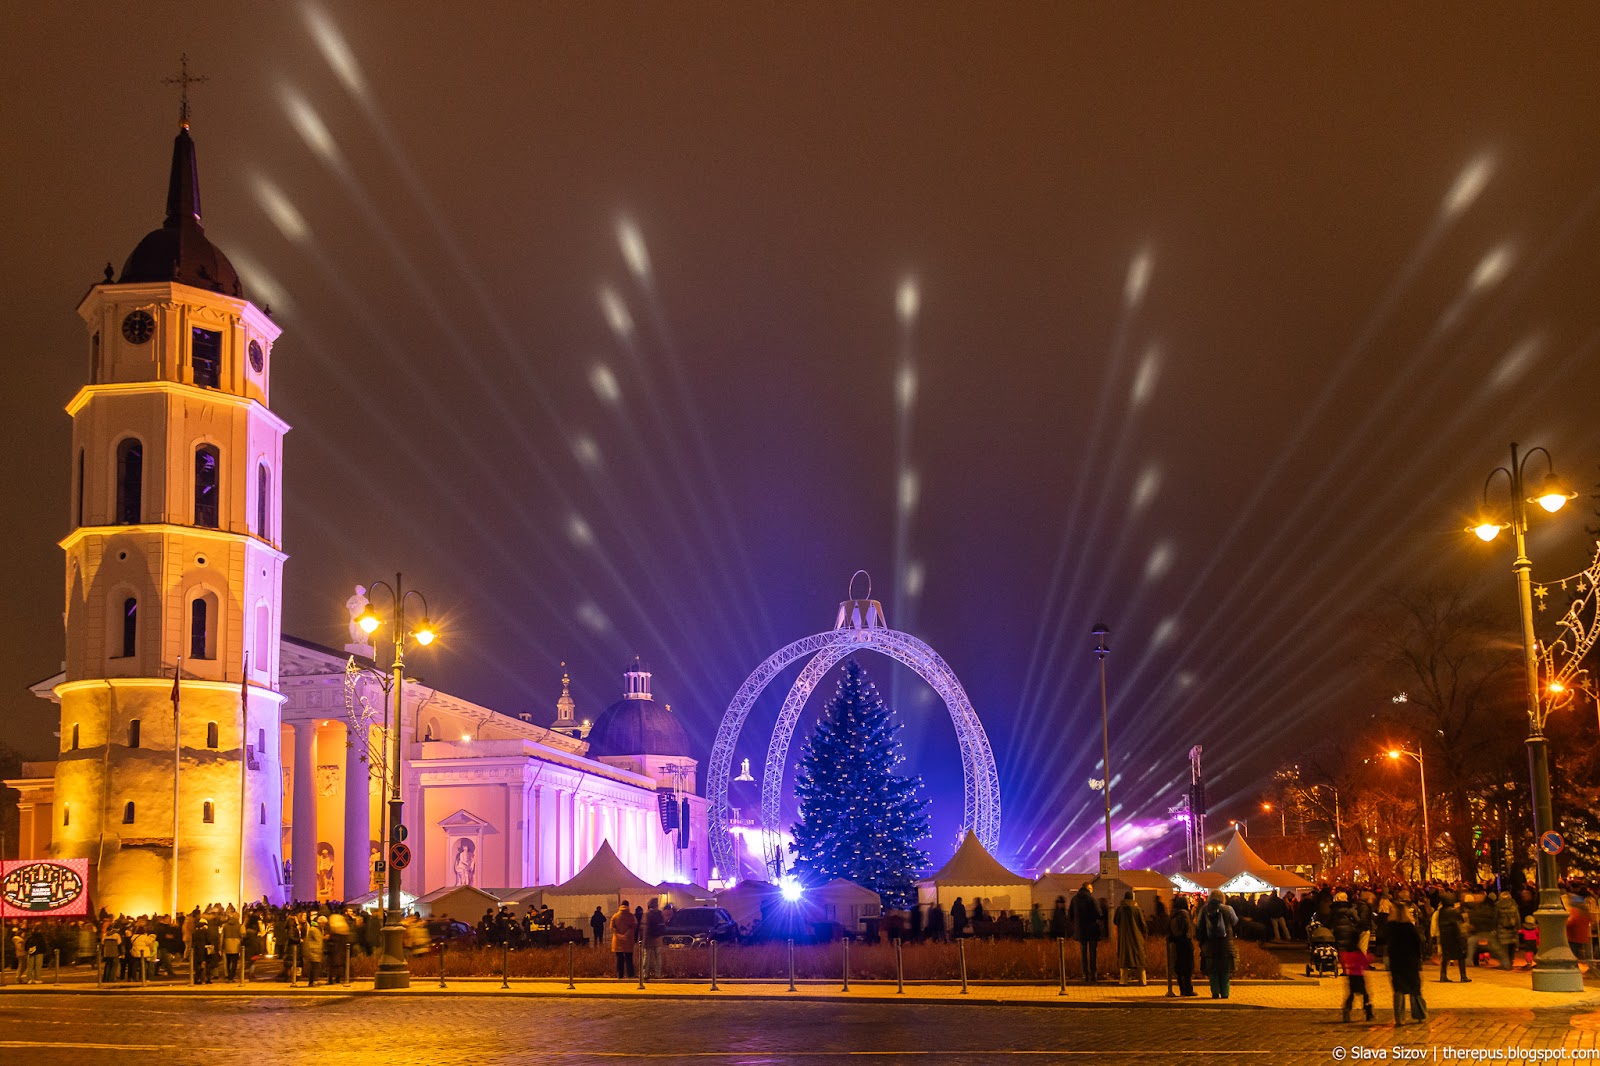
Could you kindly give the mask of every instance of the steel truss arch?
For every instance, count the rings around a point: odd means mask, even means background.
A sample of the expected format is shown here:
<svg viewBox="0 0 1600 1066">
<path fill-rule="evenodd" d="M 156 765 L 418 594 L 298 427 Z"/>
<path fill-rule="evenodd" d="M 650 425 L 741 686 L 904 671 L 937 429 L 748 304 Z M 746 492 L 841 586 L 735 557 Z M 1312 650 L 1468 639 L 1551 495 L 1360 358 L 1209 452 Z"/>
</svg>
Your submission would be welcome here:
<svg viewBox="0 0 1600 1066">
<path fill-rule="evenodd" d="M 739 689 L 724 716 L 712 754 L 708 778 L 711 841 L 715 860 L 725 877 L 737 868 L 734 844 L 728 829 L 728 789 L 736 740 L 754 702 L 778 673 L 805 655 L 813 656 L 789 690 L 770 741 L 763 776 L 762 803 L 763 839 L 769 869 L 774 869 L 780 830 L 782 785 L 789 746 L 798 720 L 816 685 L 841 660 L 857 650 L 874 650 L 915 671 L 943 699 L 955 727 L 963 766 L 964 788 L 963 829 L 973 831 L 991 853 L 998 845 L 1001 810 L 997 770 L 985 730 L 953 670 L 930 646 L 910 634 L 877 627 L 838 629 L 793 642 L 764 661 Z"/>
</svg>

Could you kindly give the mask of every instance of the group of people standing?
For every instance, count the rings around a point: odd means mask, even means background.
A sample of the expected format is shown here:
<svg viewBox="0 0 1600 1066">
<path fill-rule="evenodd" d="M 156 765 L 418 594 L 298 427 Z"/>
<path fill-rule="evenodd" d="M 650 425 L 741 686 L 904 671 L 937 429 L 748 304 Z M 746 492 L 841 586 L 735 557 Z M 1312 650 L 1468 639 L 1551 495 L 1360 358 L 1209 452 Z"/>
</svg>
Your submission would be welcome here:
<svg viewBox="0 0 1600 1066">
<path fill-rule="evenodd" d="M 610 916 L 611 946 L 615 959 L 618 979 L 664 977 L 660 950 L 662 940 L 673 912 L 672 903 L 668 903 L 664 909 L 657 898 L 651 897 L 646 907 L 632 908 L 628 899 L 621 900 L 617 910 Z M 601 908 L 597 906 L 591 921 L 598 943 L 607 923 Z M 634 958 L 641 944 L 643 948 L 642 971 L 636 972 Z"/>
</svg>

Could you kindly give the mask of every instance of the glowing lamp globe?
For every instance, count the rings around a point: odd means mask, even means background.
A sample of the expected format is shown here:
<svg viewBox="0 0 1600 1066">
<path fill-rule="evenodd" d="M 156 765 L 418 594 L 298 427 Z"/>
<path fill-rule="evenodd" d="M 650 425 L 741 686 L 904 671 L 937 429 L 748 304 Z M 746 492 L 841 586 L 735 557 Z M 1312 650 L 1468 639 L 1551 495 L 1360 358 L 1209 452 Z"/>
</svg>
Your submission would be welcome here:
<svg viewBox="0 0 1600 1066">
<path fill-rule="evenodd" d="M 1493 541 L 1505 527 L 1505 524 L 1483 521 L 1468 529 L 1486 543 Z"/>
<path fill-rule="evenodd" d="M 380 626 L 381 621 L 377 614 L 369 607 L 357 617 L 357 623 L 364 633 L 371 634 Z"/>
<path fill-rule="evenodd" d="M 1402 754 L 1399 750 L 1391 750 L 1387 752 L 1389 758 L 1393 760 L 1398 760 Z"/>
<path fill-rule="evenodd" d="M 1559 510 L 1570 500 L 1575 498 L 1577 493 L 1571 490 L 1551 473 L 1546 475 L 1540 493 L 1532 499 L 1548 512 L 1553 513 Z"/>
<path fill-rule="evenodd" d="M 413 635 L 419 644 L 426 646 L 432 643 L 436 636 L 436 632 L 430 621 L 425 617 L 416 630 Z"/>
</svg>

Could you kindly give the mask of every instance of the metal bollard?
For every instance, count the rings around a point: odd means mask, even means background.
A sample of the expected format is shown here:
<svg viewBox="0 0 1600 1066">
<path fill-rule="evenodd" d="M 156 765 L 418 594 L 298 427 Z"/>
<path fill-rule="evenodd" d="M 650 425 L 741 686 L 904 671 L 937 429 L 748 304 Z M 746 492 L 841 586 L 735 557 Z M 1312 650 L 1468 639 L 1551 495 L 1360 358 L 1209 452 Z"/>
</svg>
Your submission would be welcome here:
<svg viewBox="0 0 1600 1066">
<path fill-rule="evenodd" d="M 894 942 L 897 973 L 897 994 L 904 994 L 904 989 L 903 958 L 902 951 L 902 941 L 897 937 Z"/>
<path fill-rule="evenodd" d="M 574 945 L 569 941 L 568 946 L 568 983 L 567 987 L 570 991 L 575 989 L 574 976 Z"/>
<path fill-rule="evenodd" d="M 1058 995 L 1063 996 L 1067 995 L 1067 984 L 1065 964 L 1066 952 L 1066 938 L 1058 938 L 1058 951 L 1059 981 Z"/>
<path fill-rule="evenodd" d="M 1173 989 L 1173 983 L 1174 977 L 1173 973 L 1176 954 L 1176 944 L 1169 940 L 1166 945 L 1166 955 L 1167 983 L 1166 998 L 1176 998 Z"/>
<path fill-rule="evenodd" d="M 647 957 L 644 949 L 642 943 L 637 943 L 634 951 L 636 967 L 636 974 L 639 990 L 645 989 L 644 964 Z"/>
<path fill-rule="evenodd" d="M 718 991 L 717 978 L 717 942 L 714 936 L 710 943 L 711 958 L 710 965 L 710 991 Z"/>
<path fill-rule="evenodd" d="M 787 942 L 788 965 L 789 979 L 788 992 L 797 992 L 795 980 L 794 941 L 790 938 Z"/>
<path fill-rule="evenodd" d="M 142 988 L 146 984 L 146 963 L 144 957 L 140 956 L 137 961 L 139 972 L 139 983 Z"/>
<path fill-rule="evenodd" d="M 439 987 L 443 988 L 446 987 L 445 976 L 445 963 L 446 943 L 441 941 L 439 947 Z"/>
<path fill-rule="evenodd" d="M 58 948 L 53 951 L 53 984 L 60 984 L 60 952 Z"/>
<path fill-rule="evenodd" d="M 347 942 L 345 946 L 344 973 L 344 983 L 347 988 L 353 984 L 351 968 L 352 950 L 352 945 Z"/>
<path fill-rule="evenodd" d="M 843 982 L 842 992 L 849 992 L 849 946 L 850 942 L 848 937 L 842 939 L 843 948 L 842 955 L 843 960 L 842 964 Z"/>
<path fill-rule="evenodd" d="M 502 964 L 502 989 L 509 989 L 509 942 L 505 942 L 502 946 L 503 951 Z"/>
<path fill-rule="evenodd" d="M 289 984 L 292 989 L 296 986 L 298 974 L 299 952 L 299 944 L 292 944 L 289 955 Z"/>
<path fill-rule="evenodd" d="M 958 939 L 958 954 L 960 966 L 961 987 L 960 994 L 968 994 L 968 984 L 967 969 L 965 955 L 965 939 Z"/>
</svg>

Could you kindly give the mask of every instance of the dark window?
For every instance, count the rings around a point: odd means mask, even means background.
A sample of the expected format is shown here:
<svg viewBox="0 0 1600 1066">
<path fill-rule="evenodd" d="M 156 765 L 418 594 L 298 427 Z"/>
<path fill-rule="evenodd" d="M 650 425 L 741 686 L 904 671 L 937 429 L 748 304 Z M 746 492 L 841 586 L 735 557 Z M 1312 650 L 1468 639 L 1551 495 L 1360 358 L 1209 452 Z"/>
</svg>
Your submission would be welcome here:
<svg viewBox="0 0 1600 1066">
<path fill-rule="evenodd" d="M 100 375 L 101 351 L 101 342 L 100 335 L 97 331 L 92 338 L 91 382 L 98 382 Z"/>
<path fill-rule="evenodd" d="M 202 445 L 195 451 L 194 512 L 194 521 L 197 526 L 217 528 L 219 513 L 219 478 L 220 454 L 217 448 L 211 445 Z"/>
<path fill-rule="evenodd" d="M 134 802 L 130 801 L 125 803 L 123 814 L 123 824 L 134 824 L 135 808 Z"/>
<path fill-rule="evenodd" d="M 119 443 L 117 455 L 117 493 L 116 522 L 120 524 L 136 524 L 142 521 L 142 444 L 138 439 L 128 438 Z"/>
<path fill-rule="evenodd" d="M 208 722 L 207 727 L 207 747 L 213 749 L 218 748 L 218 724 L 215 722 Z"/>
<path fill-rule="evenodd" d="M 138 607 L 136 598 L 126 598 L 123 605 L 122 640 L 121 657 L 133 657 L 136 653 L 137 623 L 137 615 Z"/>
<path fill-rule="evenodd" d="M 78 750 L 80 747 L 80 726 L 75 723 L 72 728 L 71 741 L 71 750 Z"/>
<path fill-rule="evenodd" d="M 269 494 L 270 476 L 266 463 L 258 464 L 258 473 L 256 521 L 256 534 L 264 539 L 270 540 L 269 517 Z"/>
<path fill-rule="evenodd" d="M 63 817 L 62 826 L 70 826 L 70 806 L 63 806 Z"/>
<path fill-rule="evenodd" d="M 77 470 L 76 497 L 75 505 L 76 509 L 75 526 L 81 526 L 84 520 L 85 462 L 85 455 L 84 450 L 80 449 L 78 456 Z"/>
<path fill-rule="evenodd" d="M 139 748 L 141 736 L 141 721 L 138 719 L 134 719 L 129 722 L 128 733 L 128 748 Z"/>
<path fill-rule="evenodd" d="M 194 328 L 192 332 L 192 356 L 194 385 L 217 388 L 220 382 L 220 372 L 222 336 L 220 332 Z"/>
<path fill-rule="evenodd" d="M 209 824 L 214 823 L 214 804 L 210 801 L 204 801 L 202 807 L 202 818 L 204 823 Z"/>
<path fill-rule="evenodd" d="M 190 653 L 192 659 L 207 659 L 208 631 L 209 612 L 207 598 L 198 597 L 191 602 Z"/>
<path fill-rule="evenodd" d="M 264 753 L 266 732 L 264 728 L 258 729 L 257 753 Z"/>
<path fill-rule="evenodd" d="M 266 812 L 265 803 L 260 803 L 259 820 L 259 824 L 264 825 L 266 824 Z"/>
</svg>

